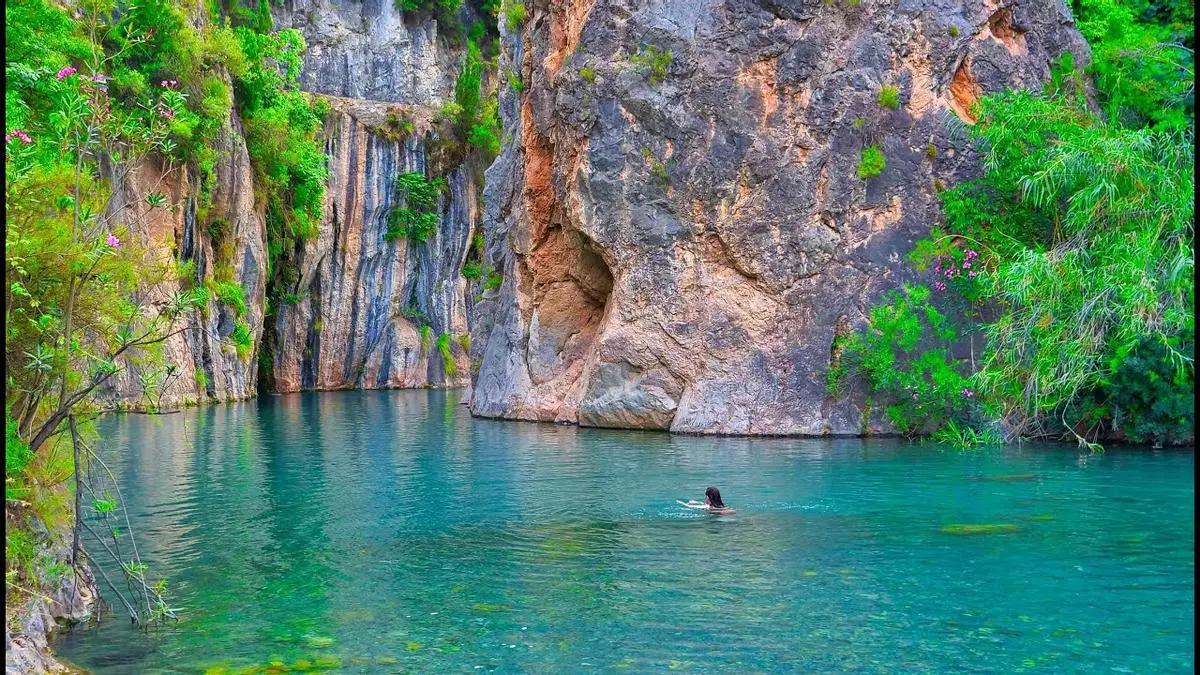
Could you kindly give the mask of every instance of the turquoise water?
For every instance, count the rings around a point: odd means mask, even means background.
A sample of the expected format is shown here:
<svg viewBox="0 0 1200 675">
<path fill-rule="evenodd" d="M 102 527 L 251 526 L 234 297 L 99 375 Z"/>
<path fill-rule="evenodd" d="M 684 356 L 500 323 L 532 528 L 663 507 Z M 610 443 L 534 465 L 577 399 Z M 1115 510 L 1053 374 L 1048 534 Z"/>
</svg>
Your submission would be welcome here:
<svg viewBox="0 0 1200 675">
<path fill-rule="evenodd" d="M 155 417 L 128 415 L 102 420 L 101 429 L 150 569 L 169 578 L 173 606 L 182 608 L 180 621 L 142 633 L 118 615 L 94 628 L 77 629 L 55 644 L 62 657 L 98 673 L 231 672 L 270 663 L 340 665 L 343 672 L 1019 672 L 1192 672 L 1194 635 L 1194 453 L 1120 449 L 1089 458 L 1071 449 L 1029 447 L 970 455 L 897 441 L 699 438 L 472 419 L 453 391 L 294 394 Z M 675 499 L 700 498 L 715 483 L 737 515 L 719 518 L 680 508 Z M 942 532 L 944 525 L 1006 524 L 1016 531 L 967 536 Z"/>
</svg>

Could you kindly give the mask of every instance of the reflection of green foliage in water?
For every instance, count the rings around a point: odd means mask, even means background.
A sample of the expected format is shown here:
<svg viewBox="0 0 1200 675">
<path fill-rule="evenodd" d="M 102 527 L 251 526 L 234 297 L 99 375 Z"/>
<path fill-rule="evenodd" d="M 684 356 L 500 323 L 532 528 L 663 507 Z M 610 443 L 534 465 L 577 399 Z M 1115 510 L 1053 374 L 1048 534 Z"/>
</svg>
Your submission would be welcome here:
<svg viewBox="0 0 1200 675">
<path fill-rule="evenodd" d="M 735 451 L 713 459 L 734 478 L 719 478 L 740 518 L 668 517 L 642 506 L 642 495 L 661 495 L 664 502 L 694 483 L 651 436 L 643 448 L 607 445 L 633 434 L 501 426 L 461 418 L 453 434 L 442 426 L 443 401 L 456 398 L 437 391 L 321 396 L 282 397 L 259 405 L 266 425 L 217 412 L 209 424 L 219 438 L 205 457 L 206 438 L 175 442 L 198 454 L 180 463 L 198 470 L 184 479 L 184 499 L 203 499 L 187 523 L 193 551 L 215 551 L 218 558 L 179 575 L 188 621 L 155 639 L 180 662 L 228 659 L 228 671 L 280 661 L 290 666 L 322 654 L 341 657 L 345 672 L 464 672 L 494 656 L 499 669 L 565 673 L 587 660 L 600 670 L 638 672 L 667 672 L 672 659 L 715 670 L 743 671 L 705 646 L 715 634 L 763 656 L 748 667 L 787 669 L 808 661 L 835 673 L 850 663 L 916 661 L 915 671 L 954 663 L 953 642 L 967 639 L 1012 671 L 1057 627 L 1099 632 L 1100 622 L 1079 614 L 1068 591 L 1055 590 L 1045 577 L 1071 573 L 1071 558 L 1102 555 L 1104 570 L 1137 567 L 1158 549 L 1180 554 L 1164 537 L 1178 535 L 1181 510 L 1164 500 L 1161 517 L 1146 519 L 1145 502 L 1117 512 L 1082 502 L 1115 461 L 1150 469 L 1172 459 L 1113 456 L 1088 459 L 1104 471 L 1077 471 L 1074 458 L 1040 452 L 959 456 L 887 441 L 832 443 L 851 452 L 850 463 L 827 458 L 798 468 L 779 453 L 738 453 L 763 442 L 722 440 Z M 1046 555 L 1042 577 L 1024 580 L 1053 602 L 1024 624 L 1016 614 L 1033 614 L 1022 586 L 1007 609 L 989 606 L 975 579 L 948 580 L 950 588 L 905 583 L 964 555 L 1018 545 L 1027 557 Z M 682 637 L 645 649 L 637 639 L 647 626 L 719 610 L 737 606 L 712 632 L 698 623 Z M 242 429 L 259 440 L 246 486 L 232 493 L 222 474 L 237 475 L 237 438 Z M 97 640 L 108 640 L 107 653 L 119 653 L 125 631 L 100 629 L 85 647 L 63 650 L 83 664 L 97 663 Z M 943 523 L 1017 524 L 1022 533 L 962 536 L 937 532 Z M 842 505 L 835 511 L 774 509 L 766 504 L 800 502 L 824 489 Z M 962 625 L 899 628 L 897 618 L 928 608 Z M 162 458 L 159 451 L 128 450 L 125 472 Z M 1043 477 L 1037 482 L 974 482 L 971 475 L 1032 475 Z M 1090 667 L 1130 655 L 1101 649 L 1082 657 Z M 223 605 L 213 609 L 208 598 L 221 585 L 234 586 Z M 140 418 L 122 418 L 121 429 L 145 438 Z M 275 599 L 259 589 L 282 578 L 291 582 Z M 308 647 L 304 635 L 335 637 L 331 648 Z M 545 443 L 570 431 L 573 454 Z M 176 523 L 169 514 L 151 514 L 154 532 Z M 1178 619 L 1171 613 L 1150 618 L 1148 633 Z M 973 619 L 961 617 L 961 598 L 985 612 Z M 164 667 L 160 655 L 139 661 L 144 673 Z M 208 412 L 197 410 L 163 418 L 167 438 L 173 421 Z M 1146 642 L 1170 652 L 1172 640 L 1145 635 Z M 1145 544 L 1117 544 L 1117 538 L 1146 533 Z M 745 486 L 759 480 L 780 491 L 770 495 Z M 475 433 L 503 429 L 482 448 Z M 1023 515 L 1055 513 L 1052 522 L 1024 520 Z M 1174 580 L 1181 565 L 1156 560 Z M 593 499 L 607 485 L 621 486 L 606 499 Z M 378 621 L 353 613 L 364 606 L 377 612 Z M 688 447 L 717 445 L 716 441 L 686 439 Z M 313 618 L 309 623 L 284 624 L 289 615 Z M 379 657 L 399 657 L 397 668 L 378 662 Z M 844 480 L 873 490 L 847 492 Z M 907 558 L 917 545 L 931 555 Z M 1114 641 L 1130 631 L 1124 625 L 1114 630 Z M 818 623 L 803 620 L 830 608 Z M 424 645 L 414 653 L 404 649 L 409 641 Z M 780 645 L 791 634 L 803 645 Z M 885 589 L 882 601 L 862 597 Z M 920 640 L 915 657 L 902 651 Z M 1176 489 L 1182 482 L 1155 472 Z M 1004 637 L 1017 626 L 1026 637 Z M 1020 575 L 1003 569 L 1005 583 Z M 134 503 L 159 503 L 133 494 Z"/>
</svg>

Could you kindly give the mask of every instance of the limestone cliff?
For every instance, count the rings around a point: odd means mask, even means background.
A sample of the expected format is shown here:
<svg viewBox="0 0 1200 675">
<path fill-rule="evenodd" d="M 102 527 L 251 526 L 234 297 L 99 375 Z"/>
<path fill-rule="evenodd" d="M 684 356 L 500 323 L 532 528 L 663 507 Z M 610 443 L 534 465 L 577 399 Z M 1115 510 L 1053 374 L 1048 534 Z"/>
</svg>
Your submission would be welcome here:
<svg viewBox="0 0 1200 675">
<path fill-rule="evenodd" d="M 427 241 L 385 240 L 387 214 L 397 204 L 392 184 L 398 172 L 427 170 L 426 136 L 431 132 L 420 118 L 423 110 L 338 99 L 326 125 L 326 146 L 332 172 L 326 197 L 325 215 L 318 239 L 307 246 L 298 261 L 299 281 L 287 294 L 296 300 L 280 306 L 273 327 L 273 390 L 410 387 L 432 384 L 464 385 L 468 368 L 457 369 L 463 351 L 457 340 L 450 340 L 455 362 L 450 376 L 435 343 L 441 335 L 467 335 L 464 281 L 460 275 L 478 211 L 475 186 L 470 167 L 461 164 L 450 172 L 438 230 Z M 386 123 L 388 113 L 414 119 L 423 126 L 403 140 L 387 140 L 370 129 Z M 428 328 L 422 332 L 421 321 L 428 321 Z"/>
<path fill-rule="evenodd" d="M 301 29 L 308 46 L 300 78 L 302 89 L 329 97 L 334 107 L 324 132 L 331 171 L 319 237 L 290 263 L 300 269 L 296 286 L 284 290 L 289 301 L 278 308 L 273 325 L 267 327 L 268 353 L 272 360 L 270 390 L 412 387 L 430 385 L 463 386 L 468 378 L 464 352 L 457 339 L 449 340 L 454 364 L 448 366 L 435 345 L 439 336 L 458 338 L 467 334 L 465 289 L 460 273 L 478 214 L 476 172 L 466 164 L 431 167 L 426 147 L 438 137 L 432 123 L 439 107 L 452 99 L 462 52 L 461 44 L 439 37 L 437 21 L 418 14 L 404 15 L 391 0 L 295 0 L 275 10 L 277 26 Z M 450 186 L 437 207 L 441 217 L 437 232 L 426 241 L 385 240 L 388 213 L 398 204 L 393 184 L 398 174 L 409 171 L 443 176 Z M 406 132 L 394 128 L 400 120 L 412 126 Z"/>
<path fill-rule="evenodd" d="M 901 258 L 941 217 L 936 190 L 977 171 L 977 160 L 956 135 L 953 110 L 970 122 L 969 106 L 981 93 L 1040 83 L 1064 50 L 1085 64 L 1088 49 L 1061 0 L 898 1 L 724 0 L 526 2 L 529 18 L 517 34 L 502 28 L 501 68 L 518 72 L 525 88 L 500 92 L 507 143 L 487 174 L 485 197 L 488 262 L 504 273 L 502 286 L 478 302 L 472 356 L 482 360 L 470 403 L 476 415 L 702 433 L 757 434 L 854 434 L 888 430 L 858 399 L 830 401 L 823 386 L 835 335 L 861 325 L 868 304 L 906 275 Z M 854 172 L 864 146 L 880 145 L 887 161 L 882 174 L 863 181 Z M 882 86 L 899 89 L 899 105 L 893 109 L 878 102 Z"/>
<path fill-rule="evenodd" d="M 460 272 L 480 210 L 479 204 L 481 171 L 470 159 L 429 156 L 439 137 L 433 121 L 439 108 L 452 98 L 462 53 L 461 40 L 440 39 L 437 20 L 419 13 L 402 14 L 391 0 L 295 0 L 272 8 L 276 28 L 299 28 L 308 43 L 300 76 L 301 88 L 330 100 L 332 111 L 324 122 L 330 173 L 319 234 L 300 251 L 287 251 L 281 263 L 296 267 L 298 282 L 285 288 L 269 289 L 267 235 L 261 199 L 256 196 L 253 168 L 235 111 L 218 143 L 219 156 L 210 204 L 199 198 L 200 187 L 186 166 L 162 166 L 151 161 L 135 167 L 113 167 L 114 204 L 136 240 L 150 249 L 148 263 L 194 265 L 191 278 L 170 279 L 144 291 L 155 303 L 182 287 L 231 283 L 242 287 L 246 308 L 243 314 L 216 298 L 163 346 L 162 361 L 126 359 L 126 367 L 99 396 L 108 407 L 167 409 L 189 404 L 244 399 L 263 391 L 465 385 L 468 377 L 463 343 L 468 332 L 465 287 Z M 439 230 L 426 241 L 384 240 L 388 213 L 397 201 L 393 181 L 401 171 L 425 171 L 429 163 L 449 184 L 438 206 Z M 254 348 L 238 353 L 229 337 L 240 321 L 249 327 Z M 167 196 L 169 208 L 151 207 L 143 197 L 153 191 Z M 436 344 L 444 334 L 454 363 L 448 366 Z M 413 125 L 400 132 L 395 125 L 400 121 Z"/>
<path fill-rule="evenodd" d="M 170 278 L 144 291 L 152 304 L 164 303 L 178 289 L 223 280 L 239 285 L 245 297 L 245 316 L 239 318 L 249 326 L 254 344 L 258 344 L 263 318 L 267 258 L 265 229 L 261 210 L 255 206 L 253 174 L 237 114 L 231 111 L 229 124 L 218 140 L 219 157 L 211 200 L 204 208 L 204 223 L 197 218 L 199 187 L 186 166 L 165 166 L 150 160 L 135 166 L 113 166 L 109 171 L 113 192 L 112 207 L 121 213 L 114 221 L 126 224 L 132 236 L 149 248 L 147 265 L 193 269 L 185 278 Z M 257 393 L 257 373 L 253 352 L 239 355 L 229 338 L 239 319 L 234 308 L 215 299 L 164 343 L 161 362 L 126 359 L 126 368 L 111 379 L 97 396 L 108 405 L 134 408 L 157 407 L 165 409 L 201 402 L 240 400 Z M 166 196 L 169 207 L 151 207 L 144 197 L 152 192 Z"/>
<path fill-rule="evenodd" d="M 37 587 L 39 592 L 27 595 L 20 603 L 12 607 L 6 606 L 5 675 L 28 675 L 34 673 L 65 673 L 79 671 L 55 659 L 49 648 L 49 637 L 59 626 L 76 624 L 89 620 L 97 609 L 98 591 L 93 573 L 85 562 L 71 569 L 69 532 L 55 532 L 50 535 L 52 543 L 47 553 L 52 558 L 62 563 L 69 571 L 55 577 L 47 575 Z"/>
</svg>

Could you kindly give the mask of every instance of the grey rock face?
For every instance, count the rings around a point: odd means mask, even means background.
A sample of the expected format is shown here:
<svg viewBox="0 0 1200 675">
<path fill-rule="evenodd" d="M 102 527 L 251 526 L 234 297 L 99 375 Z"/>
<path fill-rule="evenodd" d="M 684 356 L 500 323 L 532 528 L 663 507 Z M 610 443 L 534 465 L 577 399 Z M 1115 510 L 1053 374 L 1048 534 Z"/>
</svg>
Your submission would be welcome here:
<svg viewBox="0 0 1200 675">
<path fill-rule="evenodd" d="M 441 218 L 438 230 L 423 243 L 402 238 L 385 241 L 388 213 L 399 204 L 394 187 L 396 176 L 405 171 L 427 172 L 425 132 L 419 132 L 401 141 L 388 140 L 372 132 L 367 121 L 387 118 L 379 106 L 337 99 L 326 126 L 326 150 L 330 157 L 331 173 L 319 237 L 308 245 L 299 261 L 299 284 L 290 290 L 299 301 L 279 306 L 276 320 L 273 370 L 276 390 L 412 387 L 430 384 L 460 386 L 467 381 L 466 357 L 457 338 L 467 334 L 464 281 L 459 274 L 477 218 L 476 191 L 467 166 L 459 166 L 450 173 L 439 207 Z M 454 374 L 449 374 L 435 343 L 441 334 L 449 334 Z M 421 335 L 421 318 L 428 321 L 428 333 Z"/>
<path fill-rule="evenodd" d="M 308 46 L 300 76 L 302 88 L 311 92 L 355 99 L 438 106 L 447 101 L 446 94 L 453 91 L 458 62 L 444 48 L 439 51 L 437 22 L 405 14 L 396 8 L 394 0 L 290 0 L 286 6 L 272 8 L 276 28 L 296 28 L 302 32 Z"/>
<path fill-rule="evenodd" d="M 479 214 L 476 183 L 468 166 L 439 167 L 450 186 L 439 203 L 440 227 L 427 241 L 384 240 L 389 212 L 398 205 L 393 182 L 402 171 L 427 172 L 431 121 L 442 104 L 452 99 L 463 50 L 440 38 L 437 21 L 423 15 L 404 15 L 391 0 L 295 0 L 274 11 L 276 26 L 299 28 L 307 43 L 300 79 L 302 89 L 328 97 L 334 108 L 326 122 L 325 138 L 331 171 L 319 235 L 292 263 L 299 268 L 299 283 L 287 291 L 299 301 L 279 306 L 273 329 L 272 369 L 274 390 L 459 386 L 467 382 L 469 367 L 459 338 L 468 334 L 465 284 L 459 273 Z M 415 123 L 415 129 L 401 141 L 389 140 L 379 132 L 390 116 Z M 451 335 L 450 350 L 454 363 L 449 368 L 436 343 L 442 334 Z M 428 321 L 428 332 L 422 333 L 421 322 Z"/>
<path fill-rule="evenodd" d="M 472 351 L 483 361 L 471 393 L 476 415 L 703 433 L 756 434 L 857 434 L 889 431 L 877 411 L 867 410 L 860 392 L 831 401 L 823 387 L 834 335 L 863 325 L 866 310 L 879 294 L 913 275 L 901 258 L 941 219 L 936 190 L 979 171 L 954 112 L 970 122 L 969 105 L 986 91 L 1039 85 L 1064 50 L 1086 64 L 1088 51 L 1061 0 L 947 3 L 931 0 L 844 3 L 725 0 L 526 2 L 529 18 L 518 35 L 504 33 L 501 66 L 519 72 L 526 89 L 500 92 L 507 141 L 486 176 L 485 217 L 489 261 L 505 274 L 502 287 L 476 304 Z M 854 173 L 864 146 L 880 145 L 887 164 L 881 175 L 863 181 Z M 899 89 L 899 108 L 881 107 L 877 96 L 884 85 Z"/>
<path fill-rule="evenodd" d="M 77 672 L 55 658 L 50 651 L 48 637 L 62 624 L 75 624 L 91 618 L 98 594 L 93 573 L 86 564 L 81 564 L 75 571 L 64 574 L 53 581 L 47 581 L 39 587 L 45 597 L 30 596 L 18 606 L 11 607 L 11 617 L 6 614 L 5 675 L 39 675 L 43 673 L 58 673 Z M 50 551 L 53 558 L 68 566 L 70 559 L 69 545 L 60 544 Z"/>
<path fill-rule="evenodd" d="M 274 10 L 276 27 L 297 27 L 310 45 L 303 57 L 301 88 L 329 99 L 334 110 L 326 120 L 325 139 L 331 170 L 318 237 L 296 256 L 289 252 L 279 263 L 298 267 L 300 280 L 276 310 L 271 330 L 264 330 L 268 275 L 267 234 L 262 209 L 255 201 L 253 172 L 236 112 L 218 143 L 219 156 L 213 198 L 203 218 L 198 218 L 198 183 L 185 167 L 165 167 L 153 162 L 111 169 L 118 218 L 149 251 L 147 264 L 195 263 L 194 280 L 169 279 L 144 291 L 146 302 L 162 303 L 183 286 L 229 279 L 242 287 L 248 309 L 242 317 L 215 299 L 163 345 L 162 361 L 126 360 L 124 371 L 110 380 L 98 398 L 108 407 L 168 409 L 190 404 L 248 398 L 256 395 L 263 335 L 270 338 L 270 385 L 275 391 L 466 385 L 469 368 L 465 350 L 468 307 L 460 271 L 479 215 L 477 173 L 466 164 L 439 168 L 450 185 L 439 204 L 440 228 L 427 242 L 383 241 L 388 213 L 397 203 L 393 184 L 399 172 L 427 170 L 426 147 L 438 106 L 451 99 L 463 51 L 438 38 L 436 20 L 401 15 L 391 1 L 297 0 Z M 229 337 L 240 321 L 249 325 L 254 348 L 239 356 Z M 380 131 L 397 118 L 415 124 L 402 143 L 384 138 L 397 130 Z M 151 191 L 166 194 L 171 209 L 151 209 L 143 199 Z M 454 364 L 448 370 L 436 342 L 443 333 L 453 337 L 449 348 Z M 428 335 L 421 335 L 419 316 L 430 323 Z"/>
</svg>

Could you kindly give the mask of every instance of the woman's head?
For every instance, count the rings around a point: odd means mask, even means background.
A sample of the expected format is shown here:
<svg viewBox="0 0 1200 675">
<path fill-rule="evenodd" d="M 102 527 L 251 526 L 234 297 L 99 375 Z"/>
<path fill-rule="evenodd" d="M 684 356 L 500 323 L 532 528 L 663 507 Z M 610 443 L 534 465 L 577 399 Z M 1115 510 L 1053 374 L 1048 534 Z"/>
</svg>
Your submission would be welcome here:
<svg viewBox="0 0 1200 675">
<path fill-rule="evenodd" d="M 725 506 L 722 500 L 719 490 L 714 486 L 709 486 L 705 492 L 706 501 L 710 506 L 718 508 L 724 508 Z"/>
</svg>

